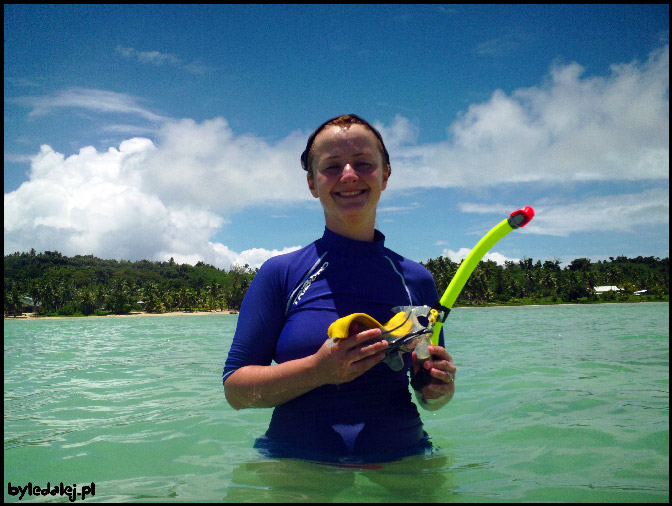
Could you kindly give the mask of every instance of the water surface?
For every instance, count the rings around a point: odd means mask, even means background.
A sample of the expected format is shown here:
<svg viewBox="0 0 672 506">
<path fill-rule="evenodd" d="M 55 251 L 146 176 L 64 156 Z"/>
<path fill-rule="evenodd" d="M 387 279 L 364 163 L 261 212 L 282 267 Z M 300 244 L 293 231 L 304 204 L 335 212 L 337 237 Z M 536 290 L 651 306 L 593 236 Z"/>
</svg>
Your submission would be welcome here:
<svg viewBox="0 0 672 506">
<path fill-rule="evenodd" d="M 8 495 L 8 485 L 59 484 L 95 485 L 95 495 L 85 501 L 237 501 L 314 502 L 324 501 L 471 502 L 564 501 L 669 502 L 669 304 L 650 303 L 454 309 L 446 323 L 446 343 L 459 369 L 454 400 L 440 412 L 420 412 L 437 449 L 432 456 L 414 457 L 373 469 L 350 469 L 291 460 L 274 460 L 261 457 L 251 446 L 267 427 L 272 410 L 232 410 L 225 401 L 220 375 L 238 318 L 234 315 L 138 317 L 4 321 L 4 359 L 5 381 L 4 455 L 5 501 L 18 501 L 18 496 Z M 68 498 L 49 495 L 22 499 L 64 501 Z"/>
</svg>

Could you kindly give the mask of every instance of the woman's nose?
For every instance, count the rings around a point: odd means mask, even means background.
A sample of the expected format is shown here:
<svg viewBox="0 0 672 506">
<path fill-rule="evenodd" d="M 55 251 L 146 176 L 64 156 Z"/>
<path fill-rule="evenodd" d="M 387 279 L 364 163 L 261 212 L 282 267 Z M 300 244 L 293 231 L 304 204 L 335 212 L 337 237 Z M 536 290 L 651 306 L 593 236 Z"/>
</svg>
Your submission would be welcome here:
<svg viewBox="0 0 672 506">
<path fill-rule="evenodd" d="M 341 181 L 347 182 L 348 181 L 356 180 L 357 178 L 357 174 L 354 168 L 351 164 L 347 163 L 344 167 L 341 174 Z"/>
</svg>

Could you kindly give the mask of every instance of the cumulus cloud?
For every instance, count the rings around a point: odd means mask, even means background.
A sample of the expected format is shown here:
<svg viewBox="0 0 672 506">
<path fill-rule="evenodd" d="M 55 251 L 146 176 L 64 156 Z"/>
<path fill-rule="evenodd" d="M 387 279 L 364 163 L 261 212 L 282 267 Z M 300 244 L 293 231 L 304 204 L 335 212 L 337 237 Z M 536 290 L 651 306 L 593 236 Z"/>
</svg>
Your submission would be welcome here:
<svg viewBox="0 0 672 506">
<path fill-rule="evenodd" d="M 473 187 L 504 183 L 574 181 L 578 182 L 620 180 L 667 179 L 669 171 L 669 45 L 651 54 L 647 62 L 613 65 L 607 77 L 585 77 L 585 70 L 578 64 L 554 65 L 543 85 L 517 90 L 510 94 L 497 90 L 487 102 L 474 104 L 447 129 L 449 137 L 446 141 L 427 145 L 401 145 L 391 156 L 396 176 L 390 179 L 389 189 L 411 186 Z"/>
<path fill-rule="evenodd" d="M 374 122 L 373 125 L 381 134 L 385 142 L 386 147 L 389 151 L 400 147 L 404 145 L 416 142 L 419 135 L 419 130 L 418 126 L 413 124 L 410 120 L 399 114 L 397 114 L 390 125 L 386 125 L 381 122 Z"/>
<path fill-rule="evenodd" d="M 271 256 L 293 250 L 299 246 L 276 250 L 252 249 L 238 253 L 219 243 L 211 242 L 212 235 L 227 221 L 219 215 L 208 210 L 202 202 L 181 200 L 173 202 L 145 188 L 143 181 L 143 171 L 158 150 L 150 139 L 135 138 L 121 143 L 119 149 L 111 148 L 106 152 L 100 152 L 89 146 L 66 158 L 45 144 L 32 160 L 30 179 L 15 191 L 4 195 L 4 253 L 34 249 L 41 251 L 55 249 L 67 255 L 92 254 L 103 258 L 167 260 L 172 257 L 178 262 L 195 263 L 201 260 L 227 270 L 233 264 L 258 266 Z"/>
<path fill-rule="evenodd" d="M 256 136 L 234 132 L 222 117 L 199 122 L 189 119 L 175 120 L 156 114 L 134 97 L 109 91 L 75 88 L 45 96 L 16 99 L 30 107 L 33 118 L 73 107 L 99 113 L 130 115 L 151 122 L 152 139 L 133 138 L 103 152 L 88 146 L 67 158 L 46 145 L 31 160 L 30 180 L 4 197 L 5 252 L 56 249 L 66 254 L 92 254 L 106 258 L 174 260 L 194 263 L 201 260 L 226 269 L 233 263 L 257 266 L 267 257 L 298 248 L 293 246 L 271 251 L 258 249 L 236 252 L 212 239 L 233 211 L 260 204 L 312 201 L 298 160 L 308 134 L 296 131 L 273 143 Z M 469 187 L 526 181 L 550 184 L 560 181 L 669 180 L 669 47 L 653 52 L 646 62 L 615 65 L 607 77 L 588 77 L 578 64 L 553 66 L 544 84 L 507 93 L 496 91 L 488 101 L 473 105 L 447 128 L 447 141 L 418 145 L 419 127 L 399 114 L 390 124 L 375 123 L 383 134 L 392 157 L 393 174 L 387 193 L 425 187 Z M 536 202 L 537 216 L 525 232 L 565 236 L 576 231 L 631 230 L 645 223 L 668 224 L 670 191 L 666 187 L 613 197 L 592 197 L 581 201 Z M 461 212 L 511 212 L 509 205 L 486 206 L 464 203 Z M 381 208 L 384 213 L 407 211 L 416 204 Z M 446 256 L 457 258 L 465 251 L 445 251 Z M 145 55 L 148 60 L 160 61 L 159 55 Z M 494 253 L 489 257 L 498 262 L 506 260 Z M 119 122 L 117 131 L 132 128 Z"/>
<path fill-rule="evenodd" d="M 298 250 L 302 246 L 294 246 L 286 247 L 280 250 L 276 249 L 269 250 L 261 248 L 252 248 L 238 253 L 232 250 L 227 246 L 221 243 L 203 242 L 197 243 L 189 249 L 182 248 L 179 253 L 175 250 L 171 251 L 163 251 L 157 252 L 154 256 L 154 260 L 165 261 L 169 261 L 171 257 L 176 263 L 181 264 L 185 263 L 194 265 L 200 261 L 221 268 L 228 269 L 232 266 L 236 265 L 241 266 L 247 266 L 253 269 L 259 268 L 267 260 L 272 257 Z"/>
<path fill-rule="evenodd" d="M 446 257 L 459 264 L 465 259 L 472 250 L 468 248 L 460 248 L 457 252 L 449 249 L 444 249 L 440 255 Z M 517 262 L 521 259 L 515 258 L 509 258 L 497 252 L 488 252 L 483 257 L 482 261 L 493 261 L 499 265 L 504 265 L 508 261 Z"/>
<path fill-rule="evenodd" d="M 300 169 L 299 158 L 306 140 L 304 134 L 296 132 L 273 144 L 252 135 L 235 135 L 224 118 L 217 118 L 199 123 L 189 119 L 170 122 L 163 125 L 158 134 L 156 151 L 149 157 L 143 169 L 143 187 L 159 194 L 164 202 L 183 205 L 194 203 L 221 213 L 251 205 L 266 203 L 294 202 L 312 199 L 306 185 L 304 172 Z"/>
<path fill-rule="evenodd" d="M 233 264 L 243 266 L 248 265 L 252 268 L 259 268 L 268 258 L 298 250 L 301 246 L 294 246 L 286 247 L 280 250 L 277 249 L 269 250 L 261 248 L 254 248 L 243 251 L 239 253 L 232 251 L 226 246 L 220 243 L 209 243 L 210 250 L 208 258 L 212 259 L 208 263 L 220 265 L 223 264 Z"/>
</svg>

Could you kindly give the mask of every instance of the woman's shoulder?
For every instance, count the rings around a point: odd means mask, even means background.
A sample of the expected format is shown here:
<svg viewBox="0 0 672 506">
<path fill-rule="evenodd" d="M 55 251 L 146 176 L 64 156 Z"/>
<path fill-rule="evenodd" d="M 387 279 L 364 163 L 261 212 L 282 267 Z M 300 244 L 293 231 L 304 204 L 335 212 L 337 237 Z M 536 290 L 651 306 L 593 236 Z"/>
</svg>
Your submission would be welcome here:
<svg viewBox="0 0 672 506">
<path fill-rule="evenodd" d="M 386 256 L 390 259 L 404 279 L 404 281 L 413 294 L 413 299 L 418 304 L 425 304 L 430 305 L 434 303 L 438 296 L 435 282 L 431 273 L 419 262 L 412 260 L 390 250 L 389 249 Z"/>
<path fill-rule="evenodd" d="M 419 262 L 412 260 L 386 248 L 385 249 L 386 256 L 394 263 L 402 268 L 406 272 L 422 277 L 427 277 L 431 278 L 430 272 Z"/>
<path fill-rule="evenodd" d="M 266 260 L 261 266 L 257 274 L 260 278 L 278 277 L 285 279 L 292 277 L 292 273 L 301 272 L 315 263 L 319 257 L 316 241 L 308 245 L 290 252 L 278 254 Z"/>
<path fill-rule="evenodd" d="M 314 255 L 314 248 L 312 244 L 305 247 L 289 252 L 276 255 L 266 260 L 259 268 L 252 281 L 246 296 L 256 300 L 265 300 L 267 305 L 272 301 L 283 300 L 287 298 L 301 278 L 303 266 L 309 264 Z"/>
</svg>

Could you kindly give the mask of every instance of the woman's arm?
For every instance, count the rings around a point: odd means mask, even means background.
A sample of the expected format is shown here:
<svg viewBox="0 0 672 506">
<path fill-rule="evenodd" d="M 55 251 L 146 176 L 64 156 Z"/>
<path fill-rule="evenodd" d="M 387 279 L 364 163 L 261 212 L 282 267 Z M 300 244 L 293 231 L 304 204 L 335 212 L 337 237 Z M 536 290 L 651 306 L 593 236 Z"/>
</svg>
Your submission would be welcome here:
<svg viewBox="0 0 672 506">
<path fill-rule="evenodd" d="M 288 401 L 320 386 L 314 371 L 314 355 L 307 357 L 269 366 L 263 366 L 251 365 L 240 368 L 228 377 L 224 384 L 226 399 L 234 409 L 251 408 L 256 407 L 260 408 L 273 407 Z"/>
<path fill-rule="evenodd" d="M 358 329 L 353 325 L 353 333 L 346 339 L 341 339 L 335 346 L 329 346 L 326 341 L 316 353 L 307 357 L 269 366 L 250 365 L 242 367 L 230 375 L 224 383 L 225 393 L 228 402 L 235 409 L 252 407 L 261 408 L 274 407 L 300 396 L 317 387 L 328 384 L 338 384 L 351 381 L 385 359 L 383 351 L 388 345 L 387 341 L 377 341 L 372 344 L 368 342 L 380 338 L 380 329 L 372 329 L 357 333 Z"/>
</svg>

